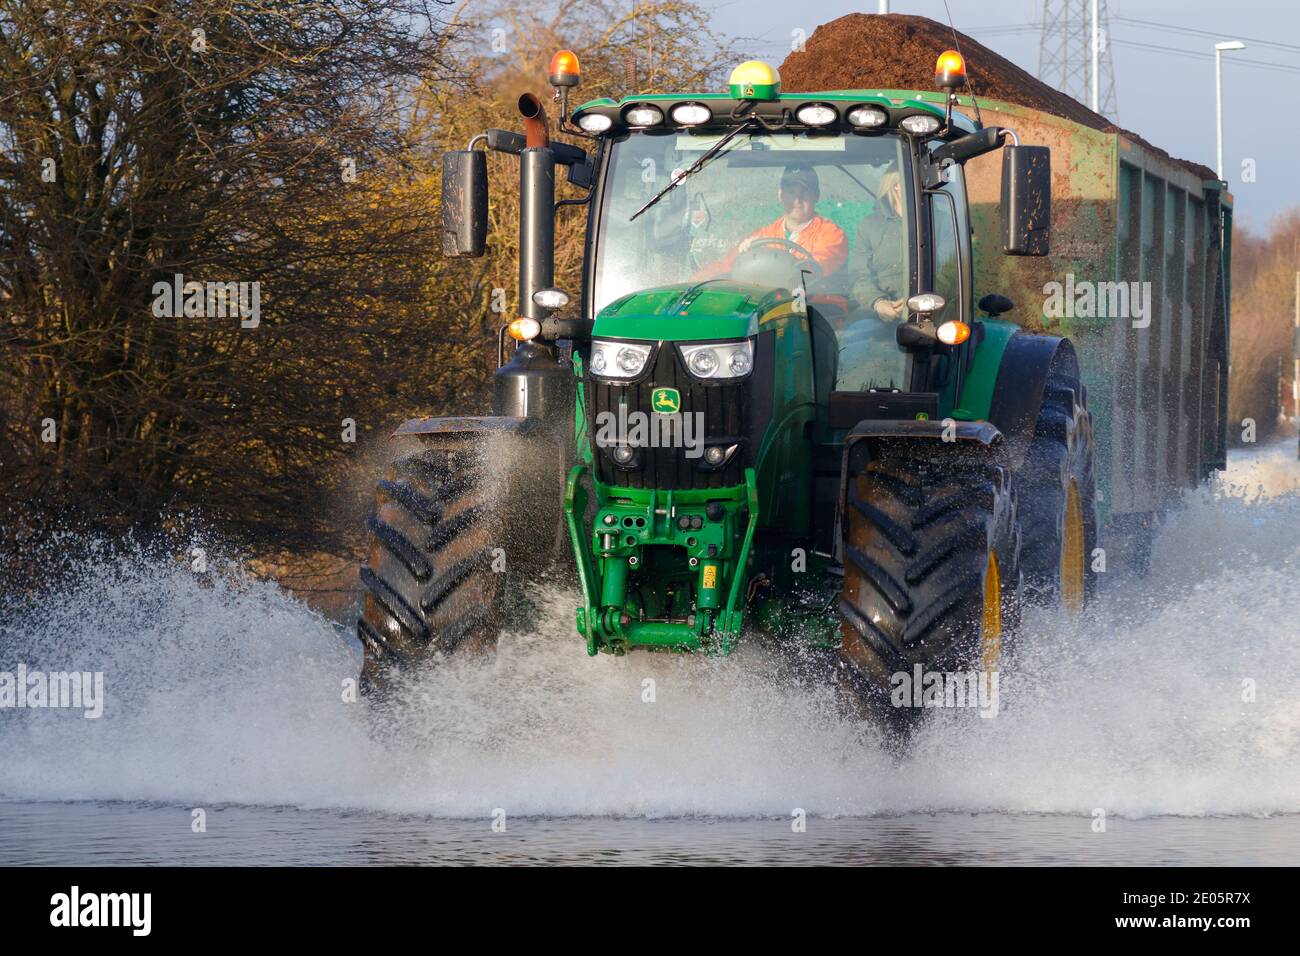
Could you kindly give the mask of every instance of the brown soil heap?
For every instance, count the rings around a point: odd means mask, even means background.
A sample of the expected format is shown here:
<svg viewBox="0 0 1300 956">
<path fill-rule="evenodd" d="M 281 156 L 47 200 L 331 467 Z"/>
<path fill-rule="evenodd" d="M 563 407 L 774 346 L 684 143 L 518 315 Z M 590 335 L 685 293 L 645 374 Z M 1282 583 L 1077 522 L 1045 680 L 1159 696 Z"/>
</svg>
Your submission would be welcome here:
<svg viewBox="0 0 1300 956">
<path fill-rule="evenodd" d="M 954 48 L 954 30 L 928 18 L 898 14 L 879 15 L 852 13 L 818 27 L 807 41 L 804 50 L 791 53 L 779 67 L 784 92 L 801 92 L 849 89 L 894 89 L 935 90 L 934 63 L 940 52 Z M 968 77 L 975 96 L 1003 100 L 1046 112 L 1100 131 L 1119 134 L 1163 156 L 1169 155 L 1131 132 L 1114 125 L 1073 98 L 1054 89 L 970 37 L 957 32 L 956 38 L 966 63 Z M 1214 172 L 1201 165 L 1174 159 L 1202 179 L 1215 179 Z"/>
</svg>

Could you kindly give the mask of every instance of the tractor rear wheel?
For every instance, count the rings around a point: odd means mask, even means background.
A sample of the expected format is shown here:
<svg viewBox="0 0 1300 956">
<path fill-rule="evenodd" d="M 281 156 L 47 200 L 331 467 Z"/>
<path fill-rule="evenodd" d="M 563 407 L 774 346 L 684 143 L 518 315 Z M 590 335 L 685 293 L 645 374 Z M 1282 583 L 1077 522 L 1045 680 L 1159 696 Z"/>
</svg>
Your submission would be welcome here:
<svg viewBox="0 0 1300 956">
<path fill-rule="evenodd" d="M 1056 373 L 1048 379 L 1030 447 L 1016 477 L 1023 538 L 1022 564 L 1027 600 L 1047 606 L 1062 606 L 1073 612 L 1081 611 L 1094 592 L 1097 577 L 1090 565 L 1097 534 L 1096 491 L 1091 417 L 1086 407 L 1086 392 L 1076 377 Z"/>
<path fill-rule="evenodd" d="M 485 468 L 480 449 L 470 444 L 434 445 L 397 460 L 378 484 L 376 513 L 369 519 L 368 557 L 359 574 L 366 592 L 356 632 L 364 647 L 362 686 L 368 693 L 384 687 L 392 670 L 432 657 L 490 649 L 495 645 L 505 593 L 505 576 L 501 570 L 499 490 Z"/>
<path fill-rule="evenodd" d="M 989 449 L 933 442 L 899 443 L 879 448 L 850 471 L 843 537 L 844 582 L 839 603 L 842 629 L 841 662 L 857 695 L 878 712 L 889 699 L 892 675 L 903 672 L 911 676 L 919 663 L 926 671 L 1000 670 L 1003 634 L 1014 626 L 1019 606 L 1019 528 L 1010 473 Z"/>
</svg>

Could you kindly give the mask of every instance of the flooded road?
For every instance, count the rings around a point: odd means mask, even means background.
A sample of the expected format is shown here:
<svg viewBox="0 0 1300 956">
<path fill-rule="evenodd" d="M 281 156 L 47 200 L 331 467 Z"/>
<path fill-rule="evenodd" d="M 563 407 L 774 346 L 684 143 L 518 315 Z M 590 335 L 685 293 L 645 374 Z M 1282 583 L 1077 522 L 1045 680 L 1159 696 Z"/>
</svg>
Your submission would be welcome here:
<svg viewBox="0 0 1300 956">
<path fill-rule="evenodd" d="M 507 818 L 504 831 L 492 831 L 490 821 L 276 807 L 225 806 L 208 810 L 205 833 L 193 834 L 188 807 L 137 803 L 0 803 L 0 864 L 9 865 L 347 865 L 518 864 L 705 865 L 1165 865 L 1295 865 L 1300 838 L 1300 816 L 1203 818 L 1161 817 L 1111 821 L 1105 833 L 1094 833 L 1088 819 L 1065 815 L 977 813 L 809 819 L 804 833 L 793 832 L 790 819 L 684 818 Z"/>
<path fill-rule="evenodd" d="M 1195 493 L 1161 531 L 1148 578 L 1111 584 L 1084 619 L 1031 612 L 1005 666 L 997 719 L 962 710 L 934 711 L 904 757 L 894 755 L 871 728 L 844 718 L 827 687 L 801 681 L 757 640 L 726 660 L 643 655 L 589 659 L 572 630 L 573 595 L 558 590 L 484 662 L 457 661 L 424 676 L 412 690 L 400 735 L 377 746 L 345 685 L 358 671 L 358 649 L 346 629 L 306 609 L 271 585 L 226 572 L 197 577 L 184 562 L 113 558 L 88 562 L 74 585 L 0 623 L 0 667 L 104 673 L 103 716 L 53 709 L 0 709 L 0 864 L 581 862 L 896 863 L 1101 863 L 1295 864 L 1300 861 L 1300 619 L 1295 612 L 1300 561 L 1300 472 L 1291 443 L 1235 457 L 1224 481 Z"/>
</svg>

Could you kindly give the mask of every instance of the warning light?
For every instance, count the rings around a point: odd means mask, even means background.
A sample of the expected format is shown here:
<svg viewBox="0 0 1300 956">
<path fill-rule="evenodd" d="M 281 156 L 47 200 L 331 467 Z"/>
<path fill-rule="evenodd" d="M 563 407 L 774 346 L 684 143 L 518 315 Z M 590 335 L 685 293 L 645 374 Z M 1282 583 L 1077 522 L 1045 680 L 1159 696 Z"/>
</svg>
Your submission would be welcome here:
<svg viewBox="0 0 1300 956">
<path fill-rule="evenodd" d="M 972 330 L 966 323 L 956 320 L 951 320 L 940 325 L 937 330 L 937 335 L 940 341 L 949 346 L 960 345 L 969 339 Z"/>
<path fill-rule="evenodd" d="M 519 317 L 511 322 L 508 327 L 508 333 L 512 338 L 522 342 L 530 341 L 539 335 L 541 331 L 541 325 L 537 320 L 525 317 Z"/>
<path fill-rule="evenodd" d="M 960 88 L 965 86 L 967 81 L 964 59 L 957 51 L 949 50 L 942 53 L 936 61 L 935 74 L 936 83 L 943 88 L 951 90 Z"/>
<path fill-rule="evenodd" d="M 549 71 L 549 81 L 552 86 L 559 87 L 577 87 L 580 82 L 580 67 L 577 55 L 569 50 L 562 50 L 555 53 L 551 61 Z"/>
</svg>

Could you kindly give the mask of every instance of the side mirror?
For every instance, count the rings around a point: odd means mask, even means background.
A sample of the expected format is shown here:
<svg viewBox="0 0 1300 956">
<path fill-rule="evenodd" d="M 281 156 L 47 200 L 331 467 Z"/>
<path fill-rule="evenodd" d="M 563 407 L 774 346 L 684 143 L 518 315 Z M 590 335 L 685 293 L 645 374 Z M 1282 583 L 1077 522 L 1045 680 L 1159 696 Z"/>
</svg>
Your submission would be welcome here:
<svg viewBox="0 0 1300 956">
<path fill-rule="evenodd" d="M 442 225 L 442 254 L 449 258 L 476 258 L 484 255 L 487 229 L 488 188 L 486 154 L 483 150 L 470 150 L 445 151 L 443 160 L 441 203 Z"/>
<path fill-rule="evenodd" d="M 1001 188 L 1001 203 L 1003 246 L 1003 254 L 1021 256 L 1047 256 L 1050 250 L 1051 192 L 1050 148 L 1041 146 L 1004 146 Z"/>
<path fill-rule="evenodd" d="M 595 169 L 594 158 L 584 157 L 583 161 L 571 163 L 568 167 L 568 179 L 569 183 L 579 188 L 589 188 L 595 183 Z"/>
</svg>

